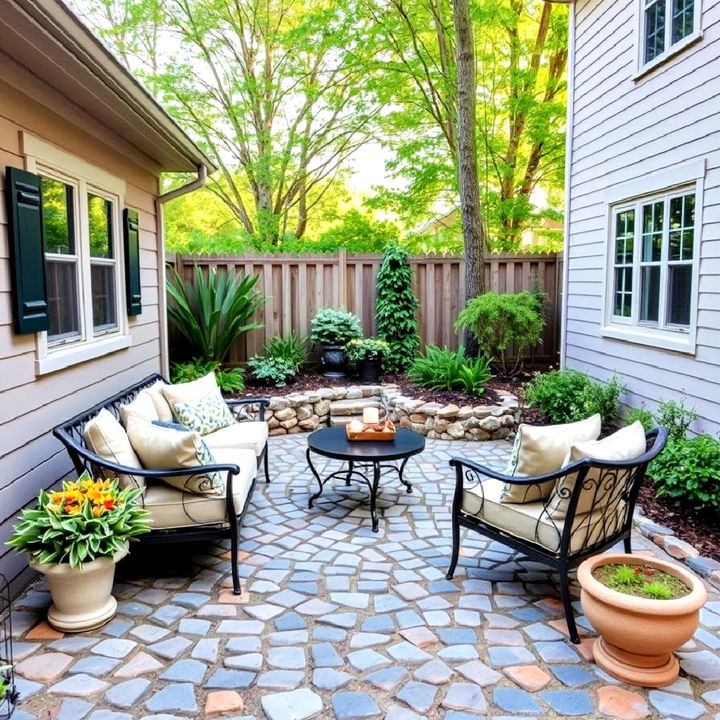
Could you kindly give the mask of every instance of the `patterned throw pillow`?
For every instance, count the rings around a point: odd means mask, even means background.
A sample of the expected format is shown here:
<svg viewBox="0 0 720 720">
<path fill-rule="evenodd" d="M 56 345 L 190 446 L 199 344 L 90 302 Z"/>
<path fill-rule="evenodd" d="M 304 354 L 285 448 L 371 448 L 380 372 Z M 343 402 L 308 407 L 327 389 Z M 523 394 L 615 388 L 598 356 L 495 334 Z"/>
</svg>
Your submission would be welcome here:
<svg viewBox="0 0 720 720">
<path fill-rule="evenodd" d="M 234 424 L 235 418 L 219 393 L 210 395 L 197 402 L 175 403 L 173 407 L 174 414 L 178 422 L 186 426 L 191 430 L 204 435 Z"/>
</svg>

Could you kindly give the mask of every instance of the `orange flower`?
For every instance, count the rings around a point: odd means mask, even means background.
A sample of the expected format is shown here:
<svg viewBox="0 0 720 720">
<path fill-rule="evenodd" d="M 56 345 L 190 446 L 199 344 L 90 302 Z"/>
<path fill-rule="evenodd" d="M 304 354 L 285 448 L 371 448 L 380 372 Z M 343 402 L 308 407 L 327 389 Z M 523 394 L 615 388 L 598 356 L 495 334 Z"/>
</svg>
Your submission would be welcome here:
<svg viewBox="0 0 720 720">
<path fill-rule="evenodd" d="M 92 515 L 96 518 L 101 516 L 105 511 L 104 507 L 93 507 L 92 511 Z"/>
<path fill-rule="evenodd" d="M 115 501 L 112 499 L 106 499 L 104 502 L 104 507 L 108 510 L 110 510 L 114 509 L 115 505 Z"/>
</svg>

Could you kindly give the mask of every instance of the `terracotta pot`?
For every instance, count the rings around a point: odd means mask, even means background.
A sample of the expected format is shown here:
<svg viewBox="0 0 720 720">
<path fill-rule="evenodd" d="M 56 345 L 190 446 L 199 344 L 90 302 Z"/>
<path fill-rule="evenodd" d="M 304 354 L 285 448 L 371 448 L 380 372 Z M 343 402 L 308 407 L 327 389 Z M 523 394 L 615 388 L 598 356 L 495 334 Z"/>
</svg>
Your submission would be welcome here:
<svg viewBox="0 0 720 720">
<path fill-rule="evenodd" d="M 673 653 L 693 636 L 699 624 L 699 611 L 707 600 L 707 593 L 701 581 L 694 575 L 680 566 L 648 556 L 617 553 L 594 556 L 584 561 L 578 568 L 577 577 L 582 588 L 581 603 L 587 618 L 600 635 L 593 648 L 595 661 L 600 667 L 615 677 L 628 683 L 646 687 L 661 687 L 669 684 L 678 678 L 679 664 Z M 664 600 L 635 597 L 607 587 L 594 578 L 592 572 L 596 567 L 608 564 L 646 565 L 677 577 L 691 588 L 691 593 L 679 599 Z"/>
<path fill-rule="evenodd" d="M 45 575 L 48 582 L 53 602 L 48 611 L 48 621 L 51 626 L 63 632 L 81 632 L 97 628 L 105 624 L 117 613 L 117 602 L 112 594 L 116 562 L 127 556 L 127 547 L 110 558 L 102 558 L 85 564 L 80 568 L 73 568 L 67 563 L 45 565 L 30 561 L 31 567 Z"/>
</svg>

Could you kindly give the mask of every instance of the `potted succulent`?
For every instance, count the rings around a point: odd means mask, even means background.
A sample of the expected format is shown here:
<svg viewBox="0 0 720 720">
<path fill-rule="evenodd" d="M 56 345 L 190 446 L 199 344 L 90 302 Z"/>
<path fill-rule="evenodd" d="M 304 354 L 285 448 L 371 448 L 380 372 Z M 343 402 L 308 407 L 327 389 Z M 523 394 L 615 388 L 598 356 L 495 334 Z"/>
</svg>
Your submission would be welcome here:
<svg viewBox="0 0 720 720">
<path fill-rule="evenodd" d="M 135 502 L 143 489 L 119 489 L 116 480 L 96 480 L 85 473 L 77 480 L 64 482 L 61 491 L 40 491 L 36 508 L 24 510 L 8 544 L 18 550 L 30 554 L 30 567 L 46 575 L 53 602 L 48 612 L 48 623 L 62 632 L 80 632 L 96 628 L 104 624 L 115 615 L 117 604 L 112 591 L 116 563 L 128 554 L 128 540 L 149 530 L 147 510 Z"/>
<path fill-rule="evenodd" d="M 699 611 L 707 600 L 707 593 L 701 581 L 683 567 L 649 556 L 618 553 L 593 556 L 579 566 L 577 575 L 581 588 L 581 603 L 586 616 L 600 636 L 594 647 L 595 662 L 608 673 L 628 683 L 648 687 L 661 687 L 671 683 L 678 677 L 679 663 L 673 653 L 693 636 L 699 624 Z"/>
<path fill-rule="evenodd" d="M 338 378 L 345 377 L 347 365 L 347 353 L 345 348 L 349 340 L 362 337 L 362 331 L 359 319 L 355 314 L 341 309 L 325 308 L 318 311 L 311 323 L 311 340 L 321 346 L 321 363 L 324 376 Z"/>
<path fill-rule="evenodd" d="M 355 364 L 357 369 L 360 380 L 364 383 L 378 383 L 382 361 L 389 350 L 389 345 L 386 341 L 373 338 L 358 338 L 352 340 L 347 344 L 346 348 L 348 359 Z"/>
</svg>

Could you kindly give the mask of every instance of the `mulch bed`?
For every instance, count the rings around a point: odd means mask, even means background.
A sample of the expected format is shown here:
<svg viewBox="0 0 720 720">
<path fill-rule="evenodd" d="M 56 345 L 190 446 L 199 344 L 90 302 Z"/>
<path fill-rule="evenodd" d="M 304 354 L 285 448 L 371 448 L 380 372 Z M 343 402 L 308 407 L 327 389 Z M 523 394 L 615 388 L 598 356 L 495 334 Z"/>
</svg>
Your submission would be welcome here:
<svg viewBox="0 0 720 720">
<path fill-rule="evenodd" d="M 662 496 L 658 497 L 654 482 L 647 477 L 640 490 L 638 503 L 648 518 L 657 523 L 671 529 L 677 537 L 695 547 L 701 555 L 715 559 L 720 561 L 720 529 L 717 518 L 711 518 L 694 510 L 676 505 L 671 499 Z"/>
</svg>

